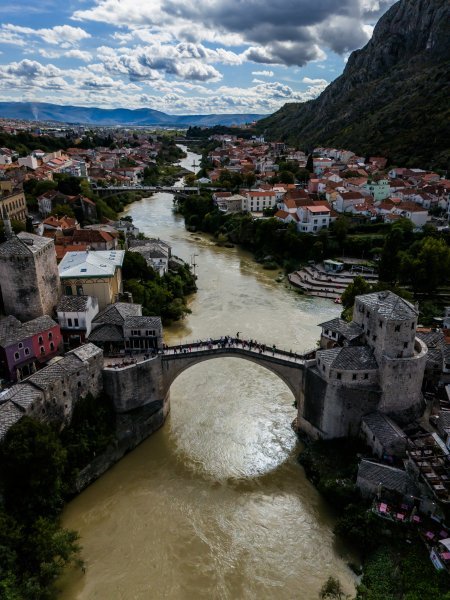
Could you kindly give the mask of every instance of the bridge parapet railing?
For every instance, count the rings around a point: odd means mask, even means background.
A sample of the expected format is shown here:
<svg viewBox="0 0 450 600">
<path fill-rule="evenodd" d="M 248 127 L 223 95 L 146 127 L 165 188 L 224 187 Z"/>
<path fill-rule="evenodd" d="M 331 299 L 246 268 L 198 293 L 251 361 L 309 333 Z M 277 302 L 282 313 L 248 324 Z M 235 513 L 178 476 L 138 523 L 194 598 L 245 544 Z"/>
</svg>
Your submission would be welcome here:
<svg viewBox="0 0 450 600">
<path fill-rule="evenodd" d="M 277 348 L 275 344 L 268 344 L 260 343 L 254 340 L 248 340 L 237 337 L 225 336 L 221 338 L 201 340 L 197 340 L 176 345 L 168 346 L 164 344 L 162 353 L 171 355 L 180 353 L 183 354 L 193 352 L 200 352 L 218 349 L 232 348 L 241 349 L 256 354 L 263 354 L 273 356 L 281 357 L 287 360 L 305 360 L 309 358 L 314 358 L 316 349 L 313 349 L 303 353 L 298 353 Z"/>
</svg>

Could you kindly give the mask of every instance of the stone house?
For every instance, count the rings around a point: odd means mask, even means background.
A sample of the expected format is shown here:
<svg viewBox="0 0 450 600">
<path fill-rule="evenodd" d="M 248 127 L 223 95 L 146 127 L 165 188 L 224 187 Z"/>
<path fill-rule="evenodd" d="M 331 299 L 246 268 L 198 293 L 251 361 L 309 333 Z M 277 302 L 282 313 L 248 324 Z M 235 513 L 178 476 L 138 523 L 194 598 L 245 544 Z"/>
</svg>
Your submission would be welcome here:
<svg viewBox="0 0 450 600">
<path fill-rule="evenodd" d="M 89 337 L 89 341 L 96 344 L 103 349 L 106 355 L 139 352 L 139 353 L 156 352 L 162 348 L 162 325 L 160 317 L 150 317 L 142 316 L 142 306 L 138 304 L 131 304 L 118 302 L 107 307 L 96 316 L 92 324 L 92 331 Z"/>
<path fill-rule="evenodd" d="M 45 367 L 12 387 L 0 395 L 0 439 L 2 439 L 10 427 L 25 415 L 31 416 L 41 421 L 60 425 L 69 422 L 74 407 L 79 399 L 90 393 L 94 396 L 98 396 L 103 388 L 102 370 L 103 366 L 103 352 L 93 344 L 87 344 L 81 347 L 71 351 L 54 363 Z"/>
<path fill-rule="evenodd" d="M 374 454 L 380 458 L 395 456 L 402 457 L 406 456 L 407 436 L 397 424 L 385 414 L 375 412 L 363 417 L 361 423 L 361 436 Z"/>
<path fill-rule="evenodd" d="M 20 380 L 36 371 L 39 367 L 47 362 L 61 350 L 62 338 L 59 325 L 48 316 L 44 315 L 36 318 L 23 324 L 11 315 L 0 321 L 0 358 L 2 370 L 5 377 L 11 381 Z"/>
<path fill-rule="evenodd" d="M 56 309 L 65 348 L 70 349 L 77 347 L 84 343 L 91 332 L 93 320 L 99 311 L 97 298 L 90 296 L 69 296 L 65 295 L 61 297 Z"/>
<path fill-rule="evenodd" d="M 359 465 L 356 484 L 363 497 L 373 497 L 385 490 L 398 493 L 402 495 L 408 494 L 416 496 L 420 495 L 413 478 L 404 470 L 388 465 L 376 462 L 371 460 L 362 459 Z"/>
</svg>

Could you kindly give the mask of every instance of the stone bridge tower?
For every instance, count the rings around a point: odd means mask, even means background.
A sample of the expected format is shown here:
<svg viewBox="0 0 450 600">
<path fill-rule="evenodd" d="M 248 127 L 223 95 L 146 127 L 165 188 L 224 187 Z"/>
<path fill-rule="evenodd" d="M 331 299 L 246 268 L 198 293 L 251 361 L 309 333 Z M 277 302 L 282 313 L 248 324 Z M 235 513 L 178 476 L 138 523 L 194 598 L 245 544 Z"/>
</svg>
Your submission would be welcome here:
<svg viewBox="0 0 450 600">
<path fill-rule="evenodd" d="M 30 320 L 45 314 L 52 315 L 54 307 L 58 301 L 60 293 L 59 279 L 55 249 L 53 240 L 29 233 L 21 232 L 16 236 L 12 236 L 0 246 L 0 281 L 5 313 L 13 315 L 23 321 Z"/>
</svg>

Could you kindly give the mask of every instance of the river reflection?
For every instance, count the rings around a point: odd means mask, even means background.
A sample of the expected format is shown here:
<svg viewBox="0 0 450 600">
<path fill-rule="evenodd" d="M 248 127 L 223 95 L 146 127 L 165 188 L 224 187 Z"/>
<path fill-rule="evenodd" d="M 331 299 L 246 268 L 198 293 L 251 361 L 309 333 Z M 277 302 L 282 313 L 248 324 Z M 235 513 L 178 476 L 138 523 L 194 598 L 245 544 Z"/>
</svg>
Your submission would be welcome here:
<svg viewBox="0 0 450 600">
<path fill-rule="evenodd" d="M 306 478 L 296 460 L 300 447 L 289 425 L 295 416 L 292 393 L 280 379 L 260 366 L 235 358 L 219 358 L 198 365 L 184 372 L 171 387 L 171 413 L 164 427 L 125 458 L 67 506 L 63 523 L 80 531 L 87 573 L 68 572 L 62 583 L 63 599 L 164 599 L 175 600 L 216 599 L 225 600 L 244 599 L 314 600 L 327 576 L 337 574 L 349 592 L 354 586 L 343 549 L 335 544 L 332 513 Z M 175 253 L 188 261 L 196 255 L 199 292 L 190 299 L 191 316 L 165 330 L 165 340 L 169 343 L 234 333 L 298 352 L 313 347 L 320 331 L 316 324 L 336 316 L 340 309 L 327 301 L 301 296 L 275 281 L 277 273 L 265 271 L 255 264 L 250 255 L 239 250 L 218 248 L 209 238 L 186 232 L 183 221 L 172 213 L 172 196 L 162 193 L 130 205 L 126 211 L 144 233 L 170 241 Z"/>
</svg>

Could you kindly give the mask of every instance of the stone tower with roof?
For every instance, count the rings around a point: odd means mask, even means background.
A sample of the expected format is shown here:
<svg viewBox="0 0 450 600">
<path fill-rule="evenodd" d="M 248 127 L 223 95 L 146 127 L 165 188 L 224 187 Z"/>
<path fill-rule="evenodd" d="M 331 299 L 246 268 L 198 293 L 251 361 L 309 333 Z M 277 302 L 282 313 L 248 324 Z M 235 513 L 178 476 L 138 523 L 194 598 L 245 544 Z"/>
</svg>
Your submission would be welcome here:
<svg viewBox="0 0 450 600">
<path fill-rule="evenodd" d="M 403 423 L 414 420 L 421 412 L 423 405 L 421 388 L 426 362 L 427 346 L 416 337 L 416 331 L 418 312 L 414 306 L 391 292 L 377 292 L 356 297 L 352 321 L 350 325 L 338 318 L 322 324 L 321 346 L 327 349 L 317 351 L 315 361 L 310 363 L 305 370 L 304 387 L 298 407 L 298 427 L 312 437 L 343 437 L 358 434 L 362 417 L 376 411 L 384 413 Z"/>
<path fill-rule="evenodd" d="M 51 316 L 60 296 L 59 277 L 54 242 L 50 239 L 29 233 L 21 232 L 16 236 L 12 236 L 0 246 L 0 283 L 5 314 L 12 314 L 24 322 L 46 314 Z"/>
</svg>

